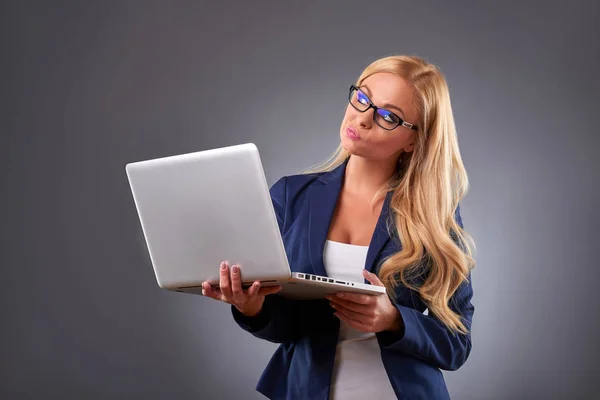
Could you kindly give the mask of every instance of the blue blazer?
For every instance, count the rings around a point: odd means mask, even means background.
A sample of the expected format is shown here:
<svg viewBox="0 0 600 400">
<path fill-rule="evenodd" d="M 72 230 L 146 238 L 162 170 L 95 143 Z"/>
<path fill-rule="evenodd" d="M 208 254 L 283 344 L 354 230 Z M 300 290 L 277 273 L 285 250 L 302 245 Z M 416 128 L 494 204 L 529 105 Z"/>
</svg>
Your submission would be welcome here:
<svg viewBox="0 0 600 400">
<path fill-rule="evenodd" d="M 280 344 L 260 378 L 256 390 L 271 399 L 328 399 L 340 324 L 327 300 L 290 300 L 278 295 L 268 295 L 265 300 L 261 313 L 254 317 L 245 317 L 235 307 L 231 307 L 233 317 L 239 326 L 256 337 Z M 376 334 L 384 367 L 398 399 L 450 399 L 441 370 L 456 370 L 466 362 L 471 350 L 471 335 L 453 334 L 434 316 L 424 314 L 426 306 L 417 293 L 400 284 L 397 289 L 395 303 L 402 317 L 404 328 L 402 332 L 383 331 Z M 345 173 L 347 161 L 330 172 L 307 175 L 294 175 L 281 178 L 271 187 L 270 191 L 291 270 L 327 276 L 323 260 L 324 246 Z M 402 244 L 388 235 L 386 224 L 389 213 L 390 194 L 388 192 L 368 250 L 365 268 L 375 274 L 386 257 L 400 250 Z M 473 292 L 470 280 L 459 287 L 450 302 L 452 308 L 461 315 L 466 326 L 470 329 L 474 308 L 471 302 Z M 457 208 L 456 217 L 462 228 L 460 213 Z"/>
</svg>

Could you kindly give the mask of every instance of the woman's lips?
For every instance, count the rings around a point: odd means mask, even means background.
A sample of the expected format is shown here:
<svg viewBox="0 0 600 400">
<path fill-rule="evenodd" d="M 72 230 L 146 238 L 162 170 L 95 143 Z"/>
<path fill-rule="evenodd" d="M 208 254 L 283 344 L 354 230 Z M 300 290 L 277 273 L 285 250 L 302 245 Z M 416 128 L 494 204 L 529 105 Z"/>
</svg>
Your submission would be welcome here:
<svg viewBox="0 0 600 400">
<path fill-rule="evenodd" d="M 360 140 L 360 136 L 356 130 L 350 127 L 349 126 L 346 130 L 346 136 L 353 140 Z"/>
</svg>

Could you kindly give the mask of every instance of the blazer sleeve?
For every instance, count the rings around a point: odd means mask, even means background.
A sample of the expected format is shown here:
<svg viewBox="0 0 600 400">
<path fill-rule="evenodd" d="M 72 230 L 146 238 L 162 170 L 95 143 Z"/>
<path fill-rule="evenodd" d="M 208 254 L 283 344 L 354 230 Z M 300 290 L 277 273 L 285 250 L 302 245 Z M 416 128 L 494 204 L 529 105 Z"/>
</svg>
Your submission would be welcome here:
<svg viewBox="0 0 600 400">
<path fill-rule="evenodd" d="M 274 294 L 266 296 L 261 312 L 257 316 L 247 317 L 240 313 L 235 306 L 231 306 L 234 321 L 242 328 L 258 338 L 277 343 L 293 342 L 305 335 L 318 333 L 326 325 L 325 320 L 333 313 L 326 300 L 293 300 Z M 283 177 L 271 187 L 270 192 L 280 231 L 283 235 L 286 204 L 286 177 Z"/>
<path fill-rule="evenodd" d="M 464 364 L 469 356 L 472 346 L 470 333 L 474 308 L 471 302 L 473 291 L 471 280 L 471 274 L 469 273 L 468 280 L 462 283 L 451 298 L 449 304 L 450 308 L 461 316 L 462 321 L 469 333 L 465 334 L 451 332 L 434 314 L 425 315 L 418 310 L 403 305 L 395 304 L 399 311 L 403 322 L 403 330 L 399 332 L 384 331 L 378 334 L 383 348 L 400 351 L 426 361 L 442 370 L 456 370 Z M 456 216 L 457 222 L 463 227 L 459 209 L 457 207 Z"/>
</svg>

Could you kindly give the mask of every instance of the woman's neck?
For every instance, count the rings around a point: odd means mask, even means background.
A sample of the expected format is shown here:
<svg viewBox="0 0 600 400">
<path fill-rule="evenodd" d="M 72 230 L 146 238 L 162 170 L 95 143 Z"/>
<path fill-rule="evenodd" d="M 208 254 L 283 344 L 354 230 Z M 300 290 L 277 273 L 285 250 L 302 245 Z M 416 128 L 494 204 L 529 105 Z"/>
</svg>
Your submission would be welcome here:
<svg viewBox="0 0 600 400">
<path fill-rule="evenodd" d="M 370 198 L 388 182 L 395 172 L 397 168 L 397 163 L 394 159 L 384 160 L 372 160 L 357 156 L 350 156 L 345 172 L 344 185 L 344 190 L 355 195 Z"/>
</svg>

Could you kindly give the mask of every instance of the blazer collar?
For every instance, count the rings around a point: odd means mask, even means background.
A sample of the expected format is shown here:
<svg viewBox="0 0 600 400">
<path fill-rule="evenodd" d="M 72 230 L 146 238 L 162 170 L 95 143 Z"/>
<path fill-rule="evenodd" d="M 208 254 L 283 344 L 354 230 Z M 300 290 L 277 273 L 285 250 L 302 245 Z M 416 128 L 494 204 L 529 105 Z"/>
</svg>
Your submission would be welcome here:
<svg viewBox="0 0 600 400">
<path fill-rule="evenodd" d="M 308 234 L 309 232 L 309 256 L 316 275 L 327 276 L 323 260 L 323 252 L 327 236 L 344 180 L 348 158 L 344 163 L 332 170 L 321 175 L 317 180 L 318 184 L 313 187 L 310 197 Z M 390 239 L 388 232 L 389 205 L 392 193 L 388 192 L 385 198 L 384 203 L 369 245 L 365 266 L 368 271 L 373 272 L 376 267 L 375 263 L 377 256 Z"/>
</svg>

